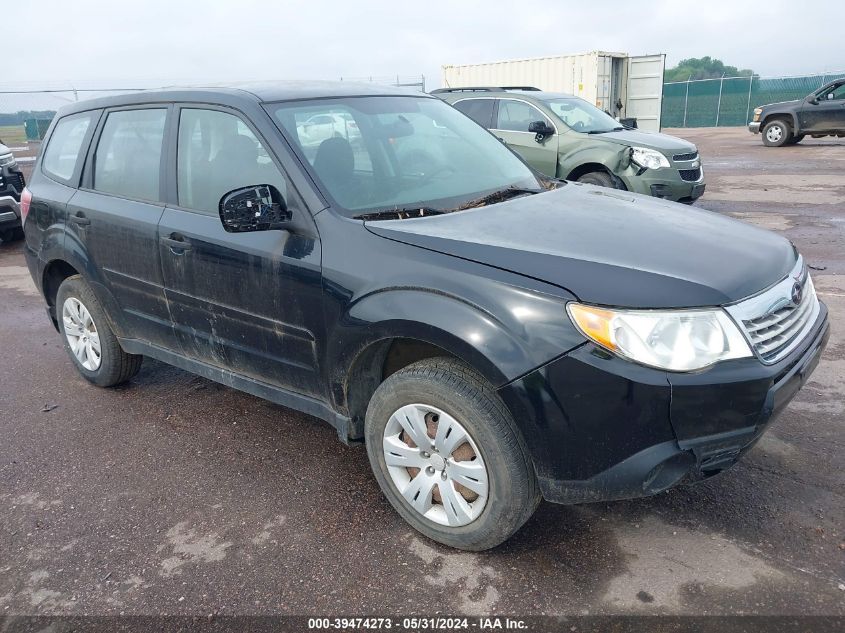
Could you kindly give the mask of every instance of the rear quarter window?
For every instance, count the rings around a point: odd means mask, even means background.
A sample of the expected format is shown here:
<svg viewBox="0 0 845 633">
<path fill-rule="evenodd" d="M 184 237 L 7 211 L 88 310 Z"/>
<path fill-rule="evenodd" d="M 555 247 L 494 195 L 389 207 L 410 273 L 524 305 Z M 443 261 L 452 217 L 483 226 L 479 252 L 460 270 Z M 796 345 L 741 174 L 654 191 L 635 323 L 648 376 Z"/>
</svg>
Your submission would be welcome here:
<svg viewBox="0 0 845 633">
<path fill-rule="evenodd" d="M 486 128 L 490 128 L 492 124 L 492 118 L 494 101 L 491 99 L 466 99 L 455 103 L 454 107 Z"/>
<path fill-rule="evenodd" d="M 51 135 L 42 160 L 42 169 L 48 176 L 68 184 L 76 171 L 82 153 L 83 145 L 89 130 L 91 129 L 94 116 L 93 111 L 62 118 L 56 125 Z"/>
</svg>

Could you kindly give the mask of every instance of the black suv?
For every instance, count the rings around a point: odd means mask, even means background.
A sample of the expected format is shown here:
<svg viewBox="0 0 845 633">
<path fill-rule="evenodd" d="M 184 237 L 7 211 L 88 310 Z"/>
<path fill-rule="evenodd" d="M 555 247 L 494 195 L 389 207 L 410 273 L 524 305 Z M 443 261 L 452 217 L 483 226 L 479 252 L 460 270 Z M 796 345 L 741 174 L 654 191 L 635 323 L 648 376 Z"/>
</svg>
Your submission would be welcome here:
<svg viewBox="0 0 845 633">
<path fill-rule="evenodd" d="M 22 192 L 25 186 L 24 177 L 11 150 L 0 141 L 0 240 L 7 241 L 19 240 L 23 237 L 20 206 Z"/>
<path fill-rule="evenodd" d="M 145 355 L 327 420 L 345 442 L 364 441 L 377 481 L 394 508 L 422 534 L 456 547 L 478 550 L 503 542 L 529 518 L 542 497 L 563 504 L 636 497 L 713 475 L 735 463 L 797 392 L 815 366 L 829 334 L 826 307 L 818 301 L 807 268 L 792 244 L 777 235 L 712 213 L 630 193 L 548 179 L 533 170 L 482 127 L 436 97 L 348 83 L 294 83 L 140 93 L 72 104 L 57 114 L 35 167 L 25 214 L 26 260 L 52 319 L 82 377 L 102 387 L 130 380 Z"/>
<path fill-rule="evenodd" d="M 770 104 L 755 108 L 752 120 L 749 124 L 749 131 L 756 134 L 762 132 L 763 145 L 777 147 L 797 144 L 808 135 L 814 138 L 829 136 L 845 137 L 845 77 L 828 83 L 803 99 Z"/>
</svg>

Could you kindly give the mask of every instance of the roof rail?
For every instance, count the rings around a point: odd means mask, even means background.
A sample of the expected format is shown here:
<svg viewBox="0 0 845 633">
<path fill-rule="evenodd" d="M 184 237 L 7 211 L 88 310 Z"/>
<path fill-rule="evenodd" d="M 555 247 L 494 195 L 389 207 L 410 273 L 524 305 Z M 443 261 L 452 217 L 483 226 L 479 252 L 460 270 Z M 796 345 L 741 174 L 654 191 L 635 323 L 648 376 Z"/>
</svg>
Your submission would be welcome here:
<svg viewBox="0 0 845 633">
<path fill-rule="evenodd" d="M 515 90 L 530 91 L 540 91 L 540 88 L 529 86 L 512 86 L 490 87 L 468 87 L 443 88 L 432 90 L 430 94 L 469 92 L 482 92 L 505 91 Z"/>
</svg>

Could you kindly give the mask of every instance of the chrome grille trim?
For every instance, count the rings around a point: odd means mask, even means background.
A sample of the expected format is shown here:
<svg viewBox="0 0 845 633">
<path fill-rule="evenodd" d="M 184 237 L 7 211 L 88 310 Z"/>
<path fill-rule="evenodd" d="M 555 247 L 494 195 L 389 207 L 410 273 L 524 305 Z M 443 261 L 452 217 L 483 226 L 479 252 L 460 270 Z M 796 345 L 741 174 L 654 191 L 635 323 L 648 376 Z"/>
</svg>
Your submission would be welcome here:
<svg viewBox="0 0 845 633">
<path fill-rule="evenodd" d="M 673 161 L 679 162 L 692 161 L 698 159 L 698 150 L 689 153 L 677 154 L 673 155 Z"/>
<path fill-rule="evenodd" d="M 770 364 L 779 361 L 800 345 L 817 319 L 820 308 L 813 284 L 803 260 L 800 256 L 789 275 L 766 291 L 725 308 L 737 323 L 754 352 L 763 363 Z M 796 305 L 792 300 L 792 293 L 796 282 L 801 286 L 802 294 L 800 301 Z"/>
</svg>

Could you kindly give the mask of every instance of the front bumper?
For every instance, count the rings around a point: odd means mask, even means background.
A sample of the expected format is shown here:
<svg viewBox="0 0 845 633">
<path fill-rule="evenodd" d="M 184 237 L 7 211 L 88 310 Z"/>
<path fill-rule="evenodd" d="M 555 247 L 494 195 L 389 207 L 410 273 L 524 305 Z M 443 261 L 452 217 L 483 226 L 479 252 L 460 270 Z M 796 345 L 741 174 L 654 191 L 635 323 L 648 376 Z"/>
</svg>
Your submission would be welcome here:
<svg viewBox="0 0 845 633">
<path fill-rule="evenodd" d="M 628 168 L 622 178 L 628 190 L 635 192 L 676 202 L 691 204 L 703 195 L 705 190 L 704 171 L 699 167 L 699 177 L 694 180 L 685 180 L 680 176 L 681 170 L 674 167 L 656 170 L 648 170 L 637 176 L 638 168 Z M 685 172 L 693 170 L 684 169 Z"/>
<path fill-rule="evenodd" d="M 19 228 L 21 225 L 20 215 L 21 216 L 19 201 L 10 195 L 0 194 L 0 230 L 5 230 L 13 228 Z"/>
<path fill-rule="evenodd" d="M 793 398 L 815 368 L 830 335 L 826 308 L 822 303 L 820 314 L 805 342 L 780 362 L 767 366 L 752 358 L 723 362 L 701 372 L 685 374 L 663 372 L 625 361 L 588 342 L 545 366 L 502 388 L 499 392 L 522 429 L 531 454 L 542 493 L 547 500 L 565 504 L 631 498 L 659 493 L 677 484 L 704 479 L 729 467 L 748 451 Z"/>
<path fill-rule="evenodd" d="M 758 121 L 756 122 L 750 122 L 748 125 L 748 130 L 752 133 L 756 134 L 760 132 L 761 124 L 762 123 Z"/>
</svg>

